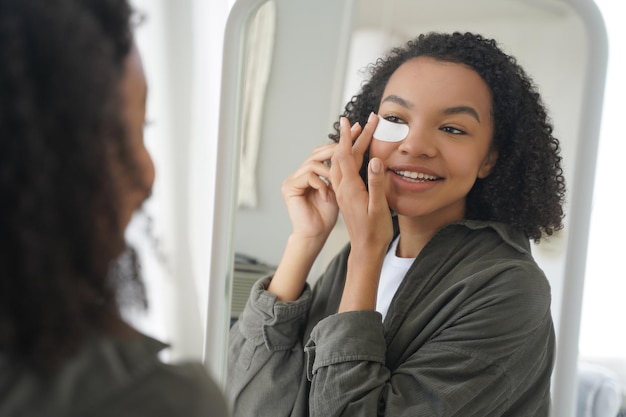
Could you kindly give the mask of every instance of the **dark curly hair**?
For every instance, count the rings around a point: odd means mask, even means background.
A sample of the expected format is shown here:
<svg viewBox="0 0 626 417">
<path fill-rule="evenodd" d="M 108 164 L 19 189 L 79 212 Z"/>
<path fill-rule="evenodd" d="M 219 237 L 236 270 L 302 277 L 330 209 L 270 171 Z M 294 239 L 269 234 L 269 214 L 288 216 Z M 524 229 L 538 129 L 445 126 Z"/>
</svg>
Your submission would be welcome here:
<svg viewBox="0 0 626 417">
<path fill-rule="evenodd" d="M 42 367 L 58 364 L 92 335 L 110 331 L 120 323 L 115 284 L 109 277 L 111 263 L 125 250 L 124 231 L 120 216 L 120 191 L 113 174 L 113 166 L 122 167 L 132 179 L 137 173 L 122 117 L 120 84 L 125 58 L 132 47 L 131 10 L 126 0 L 0 0 L 0 160 L 0 352 Z"/>
<path fill-rule="evenodd" d="M 529 238 L 539 241 L 544 235 L 551 235 L 562 228 L 565 183 L 562 169 L 559 142 L 552 134 L 553 128 L 536 87 L 514 58 L 501 51 L 495 41 L 472 33 L 428 33 L 408 42 L 405 46 L 392 49 L 388 55 L 369 67 L 370 78 L 346 106 L 343 114 L 353 123 L 358 122 L 364 126 L 371 111 L 377 112 L 388 80 L 398 67 L 410 59 L 423 56 L 443 61 L 466 65 L 478 73 L 487 84 L 491 93 L 494 124 L 493 146 L 498 152 L 498 159 L 490 175 L 483 179 L 478 179 L 467 197 L 467 219 L 490 220 L 507 223 L 525 232 Z M 337 141 L 339 137 L 339 123 L 335 122 L 330 138 Z M 367 183 L 367 154 L 361 169 L 361 175 Z"/>
</svg>

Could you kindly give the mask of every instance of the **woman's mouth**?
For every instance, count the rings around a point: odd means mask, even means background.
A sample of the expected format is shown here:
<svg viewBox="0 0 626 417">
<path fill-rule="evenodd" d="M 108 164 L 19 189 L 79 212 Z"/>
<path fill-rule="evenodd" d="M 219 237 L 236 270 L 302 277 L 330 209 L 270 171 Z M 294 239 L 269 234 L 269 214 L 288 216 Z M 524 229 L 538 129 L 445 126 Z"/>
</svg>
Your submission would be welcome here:
<svg viewBox="0 0 626 417">
<path fill-rule="evenodd" d="M 395 174 L 410 182 L 417 182 L 436 181 L 442 179 L 439 177 L 422 173 L 423 172 L 408 171 L 404 170 L 400 171 L 392 170 Z"/>
</svg>

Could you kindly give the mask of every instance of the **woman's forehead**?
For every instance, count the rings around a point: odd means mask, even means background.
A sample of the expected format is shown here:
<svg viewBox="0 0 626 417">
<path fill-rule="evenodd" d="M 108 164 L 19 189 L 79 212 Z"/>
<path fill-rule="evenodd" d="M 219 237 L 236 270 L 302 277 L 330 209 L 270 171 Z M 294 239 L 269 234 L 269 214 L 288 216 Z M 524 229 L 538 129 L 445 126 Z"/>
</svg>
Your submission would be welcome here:
<svg viewBox="0 0 626 417">
<path fill-rule="evenodd" d="M 428 57 L 421 57 L 408 60 L 398 67 L 391 76 L 386 85 L 381 98 L 381 104 L 391 96 L 396 97 L 393 101 L 408 108 L 419 103 L 430 102 L 432 103 L 454 101 L 466 103 L 471 103 L 489 111 L 491 106 L 491 93 L 486 83 L 478 73 L 464 64 L 442 61 Z"/>
</svg>

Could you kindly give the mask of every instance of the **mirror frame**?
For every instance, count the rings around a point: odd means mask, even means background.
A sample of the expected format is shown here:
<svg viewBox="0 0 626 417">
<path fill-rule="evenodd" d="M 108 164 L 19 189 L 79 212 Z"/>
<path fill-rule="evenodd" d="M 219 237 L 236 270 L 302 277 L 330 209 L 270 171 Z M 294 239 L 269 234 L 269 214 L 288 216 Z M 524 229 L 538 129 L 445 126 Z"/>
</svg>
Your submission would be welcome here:
<svg viewBox="0 0 626 417">
<path fill-rule="evenodd" d="M 575 416 L 578 346 L 587 252 L 596 166 L 608 56 L 608 44 L 606 30 L 600 11 L 593 0 L 562 0 L 577 13 L 586 29 L 587 43 L 586 69 L 581 107 L 582 118 L 579 123 L 577 148 L 572 187 L 568 189 L 570 210 L 565 269 L 566 284 L 564 288 L 561 316 L 569 319 L 561 321 L 557 336 L 557 358 L 553 376 L 552 415 L 562 417 Z M 267 0 L 237 0 L 231 9 L 225 31 L 216 172 L 221 174 L 215 184 L 214 217 L 212 223 L 212 238 L 207 316 L 204 340 L 204 363 L 216 380 L 225 384 L 226 352 L 229 326 L 230 299 L 234 259 L 233 240 L 240 144 L 238 139 L 241 131 L 236 116 L 240 113 L 243 72 L 244 43 L 248 24 L 256 12 Z M 529 2 L 537 2 L 542 0 L 522 0 Z"/>
<path fill-rule="evenodd" d="M 567 281 L 563 288 L 561 311 L 561 317 L 569 320 L 561 320 L 557 336 L 556 363 L 553 374 L 552 416 L 569 417 L 575 415 L 577 388 L 578 349 L 588 242 L 592 208 L 592 200 L 595 177 L 608 57 L 608 44 L 606 28 L 601 13 L 593 0 L 562 0 L 571 6 L 581 19 L 587 32 L 587 63 L 581 107 L 581 118 L 578 131 L 576 159 L 574 163 L 573 185 L 568 188 L 570 213 L 564 276 Z"/>
<path fill-rule="evenodd" d="M 214 378 L 223 387 L 225 383 L 227 343 L 230 324 L 230 303 L 231 299 L 234 255 L 233 238 L 238 181 L 241 126 L 236 116 L 241 113 L 242 103 L 243 79 L 243 65 L 245 50 L 245 41 L 249 24 L 257 11 L 267 0 L 236 0 L 230 11 L 225 30 L 222 67 L 220 105 L 215 176 L 213 210 L 213 218 L 211 224 L 211 244 L 206 325 L 204 336 L 203 363 Z"/>
</svg>

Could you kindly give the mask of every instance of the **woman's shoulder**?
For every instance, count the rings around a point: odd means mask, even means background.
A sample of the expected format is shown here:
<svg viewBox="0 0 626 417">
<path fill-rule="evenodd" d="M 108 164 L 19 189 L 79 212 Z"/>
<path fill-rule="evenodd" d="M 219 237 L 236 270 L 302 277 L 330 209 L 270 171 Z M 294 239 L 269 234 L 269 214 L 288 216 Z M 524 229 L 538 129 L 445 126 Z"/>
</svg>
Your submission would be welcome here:
<svg viewBox="0 0 626 417">
<path fill-rule="evenodd" d="M 432 291 L 460 291 L 465 296 L 471 295 L 470 299 L 495 299 L 499 305 L 512 309 L 512 304 L 523 310 L 528 311 L 527 305 L 535 305 L 534 312 L 543 316 L 550 306 L 551 298 L 550 284 L 544 272 L 534 259 L 531 251 L 529 239 L 521 232 L 502 223 L 478 221 L 464 221 L 446 227 L 436 236 L 437 240 L 427 248 L 428 253 L 416 263 L 415 273 L 432 274 Z"/>
<path fill-rule="evenodd" d="M 228 416 L 227 408 L 220 388 L 210 377 L 205 367 L 198 361 L 190 361 L 175 363 L 165 363 L 158 358 L 159 352 L 167 346 L 156 340 L 141 334 L 132 340 L 124 341 L 114 340 L 112 344 L 117 352 L 111 359 L 110 365 L 120 368 L 120 377 L 112 383 L 108 396 L 103 396 L 99 399 L 102 404 L 93 406 L 102 415 L 130 416 L 135 415 L 168 416 L 201 416 L 205 415 Z"/>
<path fill-rule="evenodd" d="M 448 232 L 448 236 L 459 235 L 466 239 L 474 240 L 478 245 L 499 245 L 510 249 L 523 255 L 530 255 L 531 251 L 530 240 L 524 232 L 515 228 L 508 224 L 494 221 L 474 220 L 465 220 L 451 224 L 439 232 L 444 234 Z"/>
<path fill-rule="evenodd" d="M 203 365 L 199 362 L 192 362 L 169 364 L 159 362 L 144 373 L 139 372 L 127 386 L 123 387 L 109 399 L 103 399 L 102 406 L 97 407 L 102 416 L 114 415 L 119 416 L 134 416 L 139 415 L 162 416 L 177 416 L 181 415 L 190 416 L 228 416 L 227 406 L 221 389 L 209 376 Z"/>
<path fill-rule="evenodd" d="M 132 337 L 121 339 L 106 337 L 100 337 L 89 342 L 55 372 L 45 376 L 23 368 L 11 367 L 10 372 L 12 381 L 11 385 L 0 384 L 0 415 L 51 416 L 134 416 L 138 415 L 165 416 L 199 416 L 204 415 L 227 416 L 226 407 L 220 388 L 212 381 L 204 367 L 198 361 L 178 364 L 166 364 L 159 359 L 158 355 L 167 345 L 140 333 Z"/>
</svg>

